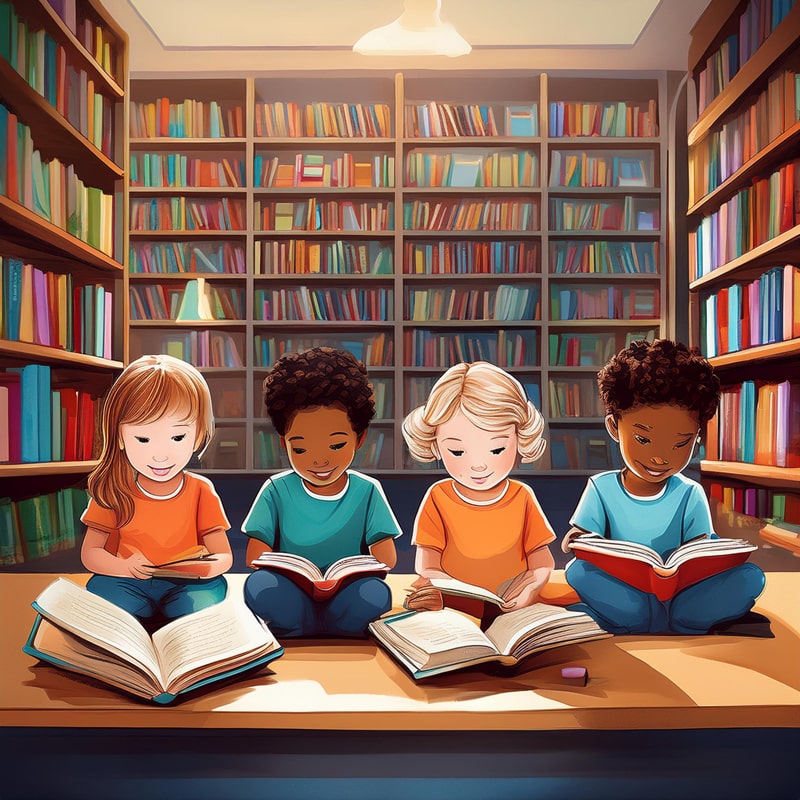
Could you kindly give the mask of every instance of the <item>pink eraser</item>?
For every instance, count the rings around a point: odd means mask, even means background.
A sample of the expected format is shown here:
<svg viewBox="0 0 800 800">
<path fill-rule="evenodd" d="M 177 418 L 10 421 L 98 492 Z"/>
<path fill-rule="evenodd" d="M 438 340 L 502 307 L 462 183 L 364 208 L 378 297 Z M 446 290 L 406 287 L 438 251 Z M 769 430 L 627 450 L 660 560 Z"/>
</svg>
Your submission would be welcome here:
<svg viewBox="0 0 800 800">
<path fill-rule="evenodd" d="M 585 686 L 588 681 L 588 672 L 586 668 L 582 667 L 564 667 L 561 671 L 562 679 L 571 683 Z"/>
</svg>

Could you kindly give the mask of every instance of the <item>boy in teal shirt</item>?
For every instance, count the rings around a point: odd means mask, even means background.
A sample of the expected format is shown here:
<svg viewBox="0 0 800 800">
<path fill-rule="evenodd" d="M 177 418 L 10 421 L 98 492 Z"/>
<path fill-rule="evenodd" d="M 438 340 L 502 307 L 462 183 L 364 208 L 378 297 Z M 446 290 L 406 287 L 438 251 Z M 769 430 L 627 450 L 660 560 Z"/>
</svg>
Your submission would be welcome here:
<svg viewBox="0 0 800 800">
<path fill-rule="evenodd" d="M 679 474 L 688 465 L 701 428 L 715 413 L 719 397 L 719 380 L 708 360 L 684 346 L 668 340 L 636 341 L 612 358 L 598 375 L 598 383 L 607 414 L 606 427 L 613 439 L 619 443 L 624 469 L 591 476 L 570 522 L 572 526 L 561 546 L 568 553 L 570 540 L 579 533 L 592 532 L 610 539 L 628 540 L 648 545 L 664 558 L 683 543 L 703 535 L 716 538 L 706 495 L 699 484 Z M 653 594 L 636 589 L 585 560 L 573 559 L 566 567 L 566 579 L 583 601 L 573 607 L 591 614 L 607 630 L 614 633 L 654 633 L 669 631 L 685 634 L 701 634 L 720 623 L 741 618 L 750 610 L 765 584 L 764 574 L 754 563 L 741 564 L 685 588 L 668 601 L 659 601 Z"/>
<path fill-rule="evenodd" d="M 293 470 L 270 477 L 261 488 L 241 528 L 250 538 L 247 549 L 248 564 L 267 550 L 279 551 L 304 556 L 323 571 L 333 562 L 348 556 L 370 553 L 391 568 L 397 563 L 394 539 L 402 533 L 377 480 L 348 469 L 366 436 L 368 424 L 374 413 L 373 393 L 364 366 L 348 353 L 321 346 L 301 353 L 287 354 L 277 361 L 265 382 L 264 402 Z M 259 568 L 246 578 L 244 593 L 246 604 L 269 625 L 276 637 L 329 635 L 338 636 L 364 636 L 368 624 L 392 607 L 389 586 L 378 577 L 363 577 L 346 584 L 328 600 L 318 601 L 279 571 Z"/>
</svg>

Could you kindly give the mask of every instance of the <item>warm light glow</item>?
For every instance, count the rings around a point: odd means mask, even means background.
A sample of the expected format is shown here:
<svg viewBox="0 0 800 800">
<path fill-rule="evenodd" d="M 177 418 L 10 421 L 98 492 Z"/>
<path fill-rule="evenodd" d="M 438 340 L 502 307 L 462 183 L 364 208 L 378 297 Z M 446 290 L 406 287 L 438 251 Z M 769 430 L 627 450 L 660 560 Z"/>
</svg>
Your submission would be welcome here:
<svg viewBox="0 0 800 800">
<path fill-rule="evenodd" d="M 367 55 L 443 55 L 451 57 L 465 55 L 471 52 L 471 46 L 455 29 L 452 24 L 442 21 L 440 16 L 441 0 L 405 0 L 403 12 L 399 18 L 387 25 L 376 28 L 364 34 L 352 47 L 355 52 Z"/>
</svg>

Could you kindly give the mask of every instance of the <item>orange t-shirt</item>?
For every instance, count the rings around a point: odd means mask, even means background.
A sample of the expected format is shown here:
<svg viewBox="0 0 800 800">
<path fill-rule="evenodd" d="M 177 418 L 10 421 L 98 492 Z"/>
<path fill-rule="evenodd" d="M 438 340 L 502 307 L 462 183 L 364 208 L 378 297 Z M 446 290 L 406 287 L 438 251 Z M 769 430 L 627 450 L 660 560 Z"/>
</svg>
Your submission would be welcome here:
<svg viewBox="0 0 800 800">
<path fill-rule="evenodd" d="M 484 505 L 473 503 L 459 495 L 451 478 L 433 484 L 423 500 L 415 521 L 413 543 L 442 551 L 441 564 L 443 570 L 456 579 L 496 591 L 500 584 L 527 570 L 527 555 L 555 539 L 555 534 L 543 513 L 531 488 L 518 481 L 510 480 L 505 494 L 494 502 Z"/>
<path fill-rule="evenodd" d="M 150 564 L 164 564 L 188 549 L 201 545 L 203 536 L 218 528 L 229 529 L 230 525 L 219 497 L 210 481 L 204 477 L 186 472 L 182 486 L 177 495 L 169 498 L 155 499 L 145 495 L 137 489 L 134 497 L 135 509 L 132 521 L 118 528 L 116 512 L 99 506 L 92 498 L 80 519 L 87 526 L 110 534 L 106 549 L 118 556 L 128 557 L 137 551 L 146 556 Z"/>
</svg>

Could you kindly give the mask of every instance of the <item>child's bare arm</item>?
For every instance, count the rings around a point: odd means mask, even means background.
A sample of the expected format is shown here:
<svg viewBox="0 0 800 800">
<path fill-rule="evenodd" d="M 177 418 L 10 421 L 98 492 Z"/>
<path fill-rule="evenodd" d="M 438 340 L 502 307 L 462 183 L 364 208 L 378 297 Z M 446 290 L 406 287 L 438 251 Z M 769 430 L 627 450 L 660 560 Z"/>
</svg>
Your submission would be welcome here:
<svg viewBox="0 0 800 800">
<path fill-rule="evenodd" d="M 249 537 L 246 550 L 246 562 L 248 566 L 264 552 L 271 552 L 272 548 L 261 540 L 254 537 Z"/>
<path fill-rule="evenodd" d="M 588 532 L 581 528 L 573 526 L 564 536 L 561 542 L 561 549 L 563 553 L 569 554 L 571 550 L 569 546 L 570 542 L 577 536 Z"/>
<path fill-rule="evenodd" d="M 397 553 L 393 536 L 389 536 L 369 546 L 370 553 L 379 561 L 383 562 L 391 569 L 397 564 Z"/>
<path fill-rule="evenodd" d="M 512 579 L 503 592 L 502 596 L 506 602 L 502 609 L 506 611 L 529 606 L 536 602 L 543 586 L 548 582 L 554 565 L 554 559 L 547 545 L 542 545 L 527 555 L 527 569 Z"/>
<path fill-rule="evenodd" d="M 109 534 L 88 526 L 81 548 L 81 560 L 86 569 L 96 574 L 118 577 L 131 577 L 139 579 L 151 578 L 154 567 L 143 554 L 137 552 L 126 558 L 118 556 L 105 549 Z"/>
</svg>

